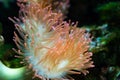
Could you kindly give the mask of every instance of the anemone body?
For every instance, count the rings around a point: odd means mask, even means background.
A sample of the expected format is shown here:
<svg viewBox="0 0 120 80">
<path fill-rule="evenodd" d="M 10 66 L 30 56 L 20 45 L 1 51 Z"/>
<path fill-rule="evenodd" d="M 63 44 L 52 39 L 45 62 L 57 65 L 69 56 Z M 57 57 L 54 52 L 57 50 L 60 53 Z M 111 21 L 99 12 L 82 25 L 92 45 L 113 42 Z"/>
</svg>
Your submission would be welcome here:
<svg viewBox="0 0 120 80">
<path fill-rule="evenodd" d="M 19 4 L 21 8 L 20 13 L 20 17 L 19 19 L 15 18 L 15 20 L 14 20 L 10 18 L 15 24 L 16 28 L 17 29 L 19 34 L 15 33 L 15 35 L 14 40 L 19 50 L 17 51 L 18 53 L 19 54 L 25 57 L 25 59 L 29 65 L 27 66 L 32 67 L 32 68 L 35 72 L 35 76 L 36 76 L 42 79 L 63 79 L 66 75 L 71 74 L 77 74 L 81 73 L 81 72 L 85 74 L 88 73 L 87 68 L 94 67 L 93 63 L 91 60 L 92 53 L 90 52 L 88 52 L 89 46 L 89 44 L 91 40 L 90 35 L 87 33 L 85 33 L 85 29 L 76 28 L 77 24 L 68 23 L 62 20 L 62 14 L 60 13 L 53 13 L 50 6 L 45 6 L 45 3 L 43 2 L 35 2 L 34 0 L 30 0 L 33 1 L 26 5 L 24 5 L 21 3 L 19 3 Z"/>
</svg>

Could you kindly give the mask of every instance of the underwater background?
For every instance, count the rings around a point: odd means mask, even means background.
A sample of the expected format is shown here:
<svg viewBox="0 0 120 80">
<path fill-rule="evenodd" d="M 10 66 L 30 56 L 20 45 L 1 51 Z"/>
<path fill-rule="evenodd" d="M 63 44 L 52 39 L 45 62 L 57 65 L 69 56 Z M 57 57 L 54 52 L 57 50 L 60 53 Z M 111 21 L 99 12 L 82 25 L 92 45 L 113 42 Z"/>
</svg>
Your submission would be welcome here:
<svg viewBox="0 0 120 80">
<path fill-rule="evenodd" d="M 90 51 L 93 52 L 93 56 L 92 56 L 94 63 L 95 67 L 88 70 L 91 71 L 85 77 L 83 74 L 77 75 L 70 75 L 76 80 L 120 80 L 120 1 L 118 0 L 70 0 L 69 5 L 69 7 L 67 13 L 65 13 L 66 16 L 65 21 L 67 21 L 72 20 L 70 21 L 74 22 L 78 21 L 78 27 L 83 27 L 87 29 L 85 30 L 89 32 L 92 34 L 93 38 L 92 42 L 90 44 Z M 15 55 L 18 55 L 11 49 L 16 47 L 15 43 L 13 42 L 13 38 L 14 34 L 13 33 L 15 30 L 14 24 L 7 18 L 10 17 L 14 17 L 14 16 L 18 17 L 19 9 L 19 8 L 16 3 L 18 1 L 14 0 L 0 0 L 0 80 L 32 80 L 31 77 L 31 75 L 27 75 L 25 72 L 26 70 L 23 64 L 19 63 L 21 62 L 21 59 L 20 58 L 16 58 Z M 34 80 L 40 80 L 36 78 L 35 78 Z M 59 1 L 61 0 L 57 0 L 55 1 Z"/>
</svg>

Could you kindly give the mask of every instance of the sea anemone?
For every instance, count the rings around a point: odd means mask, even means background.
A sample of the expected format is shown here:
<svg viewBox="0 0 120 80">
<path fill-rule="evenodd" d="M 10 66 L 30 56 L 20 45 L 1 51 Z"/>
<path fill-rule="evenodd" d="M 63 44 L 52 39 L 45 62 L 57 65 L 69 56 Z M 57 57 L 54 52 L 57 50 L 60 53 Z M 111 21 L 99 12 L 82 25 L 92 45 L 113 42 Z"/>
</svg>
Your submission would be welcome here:
<svg viewBox="0 0 120 80">
<path fill-rule="evenodd" d="M 24 56 L 24 60 L 23 58 L 24 63 L 26 62 L 29 64 L 27 65 L 30 69 L 31 67 L 35 73 L 34 77 L 35 76 L 38 77 L 44 80 L 47 79 L 62 79 L 66 78 L 66 75 L 73 74 L 80 74 L 81 72 L 86 75 L 86 73 L 88 73 L 87 69 L 91 67 L 94 67 L 93 62 L 91 59 L 92 53 L 88 51 L 89 47 L 89 43 L 91 42 L 90 34 L 85 32 L 85 29 L 75 27 L 77 26 L 77 23 L 75 23 L 63 21 L 62 14 L 62 13 L 57 12 L 53 12 L 50 5 L 45 6 L 45 3 L 41 1 L 42 2 L 35 2 L 34 0 L 30 0 L 33 1 L 25 5 L 23 2 L 19 2 L 20 10 L 20 15 L 19 19 L 15 17 L 13 18 L 15 19 L 8 18 L 15 23 L 15 26 L 18 32 L 14 32 L 15 36 L 14 37 L 14 41 L 16 44 L 18 48 L 18 50 L 13 49 L 21 56 Z M 21 1 L 23 0 L 18 0 Z"/>
</svg>

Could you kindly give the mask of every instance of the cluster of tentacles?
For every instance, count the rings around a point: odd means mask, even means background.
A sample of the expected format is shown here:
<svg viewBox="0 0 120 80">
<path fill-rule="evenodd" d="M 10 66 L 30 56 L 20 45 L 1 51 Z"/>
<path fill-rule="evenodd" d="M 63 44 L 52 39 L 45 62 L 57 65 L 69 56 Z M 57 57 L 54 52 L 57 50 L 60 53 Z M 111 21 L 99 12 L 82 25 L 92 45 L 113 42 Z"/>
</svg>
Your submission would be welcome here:
<svg viewBox="0 0 120 80">
<path fill-rule="evenodd" d="M 23 56 L 25 57 L 23 61 L 27 62 L 28 63 L 27 67 L 28 66 L 34 70 L 35 74 L 34 76 L 38 77 L 44 80 L 45 79 L 63 79 L 67 78 L 66 75 L 73 74 L 78 74 L 82 73 L 86 75 L 89 72 L 85 69 L 91 68 L 89 67 L 94 67 L 93 62 L 91 59 L 92 53 L 88 51 L 89 47 L 89 43 L 91 42 L 90 34 L 88 33 L 86 33 L 85 29 L 81 28 L 77 28 L 77 23 L 75 23 L 63 21 L 63 15 L 62 13 L 58 11 L 54 11 L 50 5 L 44 1 L 32 0 L 26 1 L 28 0 L 18 0 L 18 4 L 20 7 L 20 11 L 19 18 L 14 17 L 14 19 L 8 18 L 11 20 L 15 23 L 15 26 L 18 32 L 17 33 L 15 32 L 14 42 L 15 42 L 18 48 L 18 50 L 14 50 L 21 56 Z"/>
</svg>

